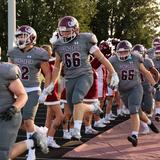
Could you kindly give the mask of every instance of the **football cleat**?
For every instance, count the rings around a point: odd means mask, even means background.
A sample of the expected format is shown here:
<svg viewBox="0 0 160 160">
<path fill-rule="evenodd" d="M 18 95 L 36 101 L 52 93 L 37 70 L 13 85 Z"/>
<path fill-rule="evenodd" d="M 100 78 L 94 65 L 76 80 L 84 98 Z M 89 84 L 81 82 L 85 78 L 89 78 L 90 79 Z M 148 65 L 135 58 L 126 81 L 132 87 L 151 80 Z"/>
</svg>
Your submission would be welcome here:
<svg viewBox="0 0 160 160">
<path fill-rule="evenodd" d="M 40 148 L 41 151 L 45 154 L 47 154 L 49 151 L 47 143 L 46 137 L 43 137 L 45 136 L 36 132 L 29 138 L 32 139 L 34 143 L 34 147 L 36 148 Z"/>
<path fill-rule="evenodd" d="M 127 138 L 130 143 L 131 141 L 132 145 L 132 146 L 136 147 L 138 144 L 138 140 L 136 135 L 130 135 L 132 136 L 128 136 L 128 138 Z"/>
</svg>

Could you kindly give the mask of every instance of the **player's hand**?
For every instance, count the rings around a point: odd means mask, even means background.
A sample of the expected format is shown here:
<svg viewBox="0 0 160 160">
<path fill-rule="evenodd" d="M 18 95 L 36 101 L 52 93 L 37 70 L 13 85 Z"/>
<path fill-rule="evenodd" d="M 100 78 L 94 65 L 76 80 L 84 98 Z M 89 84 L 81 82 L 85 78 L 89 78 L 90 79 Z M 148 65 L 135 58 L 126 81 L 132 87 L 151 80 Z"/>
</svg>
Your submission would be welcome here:
<svg viewBox="0 0 160 160">
<path fill-rule="evenodd" d="M 160 84 L 158 83 L 156 83 L 153 87 L 157 90 L 155 91 L 160 91 Z"/>
<path fill-rule="evenodd" d="M 8 121 L 12 119 L 13 117 L 17 112 L 17 111 L 16 107 L 12 106 L 10 107 L 5 111 L 1 113 L 0 119 L 5 120 L 3 121 Z"/>
<path fill-rule="evenodd" d="M 45 88 L 44 89 L 41 94 L 38 100 L 39 103 L 44 103 L 48 95 L 52 93 L 50 92 L 52 92 L 54 88 L 54 84 L 53 83 L 49 83 L 51 84 L 47 87 Z"/>
<path fill-rule="evenodd" d="M 113 89 L 117 89 L 118 87 L 119 82 L 119 78 L 116 72 L 114 74 L 113 72 L 110 82 L 110 87 Z"/>
</svg>

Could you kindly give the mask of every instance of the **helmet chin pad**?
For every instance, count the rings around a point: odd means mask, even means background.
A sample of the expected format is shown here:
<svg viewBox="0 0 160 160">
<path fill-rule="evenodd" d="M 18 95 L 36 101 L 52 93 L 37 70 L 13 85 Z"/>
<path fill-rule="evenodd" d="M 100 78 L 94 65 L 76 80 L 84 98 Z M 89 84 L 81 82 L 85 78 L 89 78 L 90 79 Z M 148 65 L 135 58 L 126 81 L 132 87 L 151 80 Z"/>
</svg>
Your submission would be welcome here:
<svg viewBox="0 0 160 160">
<path fill-rule="evenodd" d="M 16 43 L 19 48 L 22 49 L 27 48 L 25 47 L 29 44 L 31 44 L 30 37 L 30 35 L 21 34 L 23 35 L 20 35 L 24 37 L 20 38 L 18 37 L 20 36 L 19 34 L 16 38 Z"/>
<path fill-rule="evenodd" d="M 126 61 L 130 59 L 131 57 L 130 53 L 127 54 L 122 56 L 120 53 L 117 53 L 118 59 L 121 61 Z"/>
<path fill-rule="evenodd" d="M 73 40 L 77 35 L 75 32 L 76 31 L 71 30 L 69 31 L 59 31 L 59 36 L 60 40 L 64 43 L 67 43 Z M 70 32 L 70 34 L 66 35 L 63 34 L 63 32 Z"/>
</svg>

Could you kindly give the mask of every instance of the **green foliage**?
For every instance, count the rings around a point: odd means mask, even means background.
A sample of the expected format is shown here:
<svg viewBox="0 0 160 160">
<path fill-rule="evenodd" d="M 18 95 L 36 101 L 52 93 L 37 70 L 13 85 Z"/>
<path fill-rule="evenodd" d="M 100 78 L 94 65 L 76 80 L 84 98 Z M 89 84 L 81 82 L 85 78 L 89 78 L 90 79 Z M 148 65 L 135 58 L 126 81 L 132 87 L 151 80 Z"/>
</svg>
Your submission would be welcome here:
<svg viewBox="0 0 160 160">
<path fill-rule="evenodd" d="M 109 37 L 116 37 L 122 39 L 127 39 L 133 43 L 133 44 L 138 43 L 142 43 L 147 47 L 149 47 L 151 43 L 151 39 L 155 36 L 156 32 L 156 27 L 160 25 L 160 18 L 159 14 L 160 10 L 157 3 L 153 0 L 128 0 L 130 1 L 124 0 L 99 0 L 97 6 L 97 10 L 98 10 L 95 16 L 92 21 L 91 26 L 93 30 L 97 35 L 99 39 L 99 40 L 106 39 Z"/>
<path fill-rule="evenodd" d="M 80 24 L 81 31 L 90 31 L 90 29 L 89 25 L 92 17 L 94 16 L 96 7 L 96 0 L 37 0 L 17 0 L 16 3 L 16 14 L 17 18 L 16 21 L 17 27 L 23 25 L 29 25 L 33 27 L 36 31 L 38 36 L 37 45 L 41 45 L 45 43 L 49 43 L 49 39 L 52 35 L 53 32 L 57 29 L 58 19 L 66 15 L 71 15 L 77 18 Z M 8 39 L 7 34 L 7 1 L 3 0 L 1 0 L 0 3 L 0 15 L 1 24 L 0 29 L 0 37 L 2 37 L 0 41 L 0 45 L 2 48 L 3 52 L 7 52 L 7 43 Z"/>
<path fill-rule="evenodd" d="M 53 32 L 57 29 L 58 19 L 66 15 L 71 15 L 77 18 L 79 21 L 81 25 L 82 30 L 88 31 L 89 27 L 88 26 L 90 22 L 91 16 L 93 16 L 95 3 L 89 0 L 38 0 L 40 1 L 34 0 L 20 0 L 18 1 L 17 2 L 17 25 L 27 24 L 32 26 L 37 32 L 38 36 L 38 44 L 42 44 L 47 43 L 49 42 L 49 38 L 51 37 Z M 86 12 L 86 13 L 84 17 L 84 12 Z"/>
<path fill-rule="evenodd" d="M 7 1 L 5 0 L 1 0 L 0 3 L 0 45 L 2 49 L 2 57 L 5 53 L 4 52 L 7 48 L 7 42 L 8 44 L 7 39 L 8 38 L 7 35 L 8 37 L 7 30 L 8 26 L 7 21 Z"/>
</svg>

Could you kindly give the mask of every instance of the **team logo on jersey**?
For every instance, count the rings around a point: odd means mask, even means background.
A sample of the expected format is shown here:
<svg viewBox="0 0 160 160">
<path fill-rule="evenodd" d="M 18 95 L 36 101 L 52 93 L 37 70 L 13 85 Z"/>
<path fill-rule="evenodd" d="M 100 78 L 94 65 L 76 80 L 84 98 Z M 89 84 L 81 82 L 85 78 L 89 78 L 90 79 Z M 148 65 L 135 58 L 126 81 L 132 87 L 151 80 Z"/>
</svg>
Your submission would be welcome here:
<svg viewBox="0 0 160 160">
<path fill-rule="evenodd" d="M 74 44 L 77 45 L 80 43 L 77 41 L 75 41 Z"/>
<path fill-rule="evenodd" d="M 28 55 L 27 58 L 32 58 L 31 55 Z"/>
</svg>

